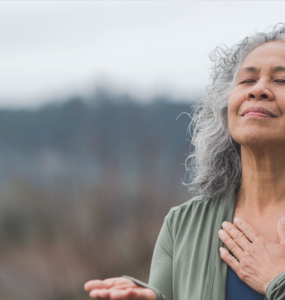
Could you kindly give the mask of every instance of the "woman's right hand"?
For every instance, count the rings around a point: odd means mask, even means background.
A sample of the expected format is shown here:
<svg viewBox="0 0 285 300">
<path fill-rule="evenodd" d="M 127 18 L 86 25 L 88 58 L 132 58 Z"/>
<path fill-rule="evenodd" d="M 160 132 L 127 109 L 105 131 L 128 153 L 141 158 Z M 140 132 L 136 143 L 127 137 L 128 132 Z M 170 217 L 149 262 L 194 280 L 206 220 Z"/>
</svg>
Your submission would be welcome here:
<svg viewBox="0 0 285 300">
<path fill-rule="evenodd" d="M 111 278 L 103 280 L 91 280 L 85 283 L 84 287 L 86 291 L 88 291 L 91 298 L 100 298 L 116 300 L 127 300 L 125 299 L 134 300 L 156 300 L 156 295 L 154 291 L 150 289 L 142 287 L 138 285 L 131 280 L 127 278 L 121 277 L 117 277 L 115 278 Z"/>
</svg>

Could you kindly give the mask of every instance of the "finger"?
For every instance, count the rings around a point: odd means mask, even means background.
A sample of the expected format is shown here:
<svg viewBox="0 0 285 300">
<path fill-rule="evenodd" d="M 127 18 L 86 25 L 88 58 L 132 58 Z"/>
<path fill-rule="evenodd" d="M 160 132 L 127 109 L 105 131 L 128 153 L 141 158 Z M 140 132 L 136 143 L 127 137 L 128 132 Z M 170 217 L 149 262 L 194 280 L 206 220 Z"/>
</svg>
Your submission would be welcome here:
<svg viewBox="0 0 285 300">
<path fill-rule="evenodd" d="M 114 300 L 125 299 L 131 299 L 133 300 L 138 298 L 136 290 L 132 289 L 128 289 L 126 290 L 116 290 L 110 291 L 110 299 Z"/>
<path fill-rule="evenodd" d="M 108 289 L 93 289 L 95 290 L 91 290 L 89 294 L 90 297 L 93 298 L 107 298 L 109 296 L 110 292 L 110 290 Z"/>
<path fill-rule="evenodd" d="M 239 267 L 239 263 L 226 249 L 221 247 L 219 250 L 220 251 L 220 255 L 223 261 L 224 261 L 236 272 L 234 273 L 238 273 Z"/>
<path fill-rule="evenodd" d="M 235 243 L 240 246 L 243 250 L 247 250 L 251 243 L 250 242 L 245 236 L 243 232 L 239 230 L 236 226 L 229 222 L 223 222 L 222 225 L 223 229 L 230 235 Z"/>
<path fill-rule="evenodd" d="M 260 237 L 260 234 L 256 231 L 254 227 L 253 227 L 248 223 L 244 220 L 240 218 L 235 217 L 234 220 L 234 225 L 243 232 L 246 237 L 253 243 L 254 241 L 255 240 Z"/>
<path fill-rule="evenodd" d="M 132 281 L 126 278 L 118 277 L 114 277 L 116 278 L 110 278 L 103 280 L 91 280 L 85 283 L 84 288 L 87 291 L 89 291 L 93 289 L 104 289 L 113 287 L 114 285 L 118 283 L 122 285 L 123 286 L 124 282 L 127 286 L 127 284 L 131 285 L 130 284 L 135 286 Z"/>
<path fill-rule="evenodd" d="M 109 287 L 101 280 L 91 280 L 87 282 L 84 284 L 84 288 L 87 292 L 88 291 L 95 289 L 99 289 L 106 288 Z"/>
<path fill-rule="evenodd" d="M 236 257 L 240 260 L 240 259 L 243 255 L 243 251 L 239 246 L 239 245 L 235 243 L 229 234 L 224 230 L 220 230 L 219 232 L 219 236 L 220 238 L 223 242 L 229 249 L 234 255 Z"/>
<path fill-rule="evenodd" d="M 105 299 L 106 298 L 115 300 L 116 299 L 139 299 L 139 294 L 136 290 L 131 288 L 128 288 L 123 290 L 111 289 L 92 290 L 89 294 L 90 297 L 95 298 L 101 298 Z M 144 293 L 139 293 L 145 296 Z M 141 299 L 146 299 L 145 297 Z M 146 290 L 148 289 L 143 289 Z"/>
<path fill-rule="evenodd" d="M 132 288 L 123 291 L 121 290 L 111 290 L 109 295 L 110 299 L 115 300 L 123 299 L 142 300 L 156 300 L 156 296 L 155 292 L 150 289 L 146 288 L 141 288 L 131 289 Z"/>
</svg>

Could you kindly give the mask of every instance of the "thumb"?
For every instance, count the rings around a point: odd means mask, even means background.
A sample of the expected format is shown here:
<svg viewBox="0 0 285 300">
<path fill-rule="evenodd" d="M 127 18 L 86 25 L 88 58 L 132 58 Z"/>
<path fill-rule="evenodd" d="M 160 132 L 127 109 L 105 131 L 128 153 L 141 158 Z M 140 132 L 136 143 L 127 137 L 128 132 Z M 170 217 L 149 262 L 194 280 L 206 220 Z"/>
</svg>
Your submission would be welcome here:
<svg viewBox="0 0 285 300">
<path fill-rule="evenodd" d="M 277 233 L 279 240 L 280 244 L 285 246 L 285 217 L 282 217 L 279 221 L 277 227 Z"/>
</svg>

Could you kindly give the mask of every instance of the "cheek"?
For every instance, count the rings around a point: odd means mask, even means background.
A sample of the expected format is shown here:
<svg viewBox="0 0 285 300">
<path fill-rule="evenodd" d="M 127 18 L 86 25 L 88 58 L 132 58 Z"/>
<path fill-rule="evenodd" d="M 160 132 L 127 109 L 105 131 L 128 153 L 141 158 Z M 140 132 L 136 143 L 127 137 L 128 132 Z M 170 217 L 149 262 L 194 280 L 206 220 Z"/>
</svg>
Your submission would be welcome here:
<svg viewBox="0 0 285 300">
<path fill-rule="evenodd" d="M 237 107 L 236 102 L 233 98 L 229 98 L 228 103 L 228 123 L 230 127 L 231 125 L 234 121 L 238 111 Z"/>
<path fill-rule="evenodd" d="M 277 101 L 276 102 L 277 110 L 279 111 L 280 115 L 285 115 L 285 97 L 283 94 L 281 99 L 281 96 L 279 99 L 281 100 Z M 277 96 L 276 97 L 277 99 Z"/>
<path fill-rule="evenodd" d="M 229 131 L 233 139 L 236 140 L 238 137 L 238 128 L 239 128 L 236 120 L 233 115 L 229 112 L 228 115 L 228 121 Z"/>
<path fill-rule="evenodd" d="M 230 133 L 234 140 L 235 140 L 235 138 L 238 133 L 239 124 L 237 123 L 239 122 L 238 117 L 239 117 L 240 101 L 238 101 L 238 99 L 234 94 L 230 94 L 228 100 L 228 124 Z"/>
<path fill-rule="evenodd" d="M 228 100 L 228 109 L 229 113 L 235 112 L 233 113 L 237 114 L 238 113 L 240 105 L 242 104 L 242 99 L 240 93 L 234 90 L 233 89 L 229 95 Z"/>
</svg>

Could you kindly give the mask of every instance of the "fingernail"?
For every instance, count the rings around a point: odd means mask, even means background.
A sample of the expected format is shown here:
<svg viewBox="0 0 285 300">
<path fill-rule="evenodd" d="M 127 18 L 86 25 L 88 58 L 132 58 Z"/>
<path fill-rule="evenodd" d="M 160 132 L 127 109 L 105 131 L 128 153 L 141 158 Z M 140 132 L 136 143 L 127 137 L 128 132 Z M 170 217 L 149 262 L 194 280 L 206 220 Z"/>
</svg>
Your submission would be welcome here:
<svg viewBox="0 0 285 300">
<path fill-rule="evenodd" d="M 240 219 L 237 217 L 236 217 L 234 218 L 234 222 L 236 222 Z"/>
<path fill-rule="evenodd" d="M 281 222 L 284 226 L 285 224 L 285 217 L 282 217 L 281 220 Z"/>
</svg>

